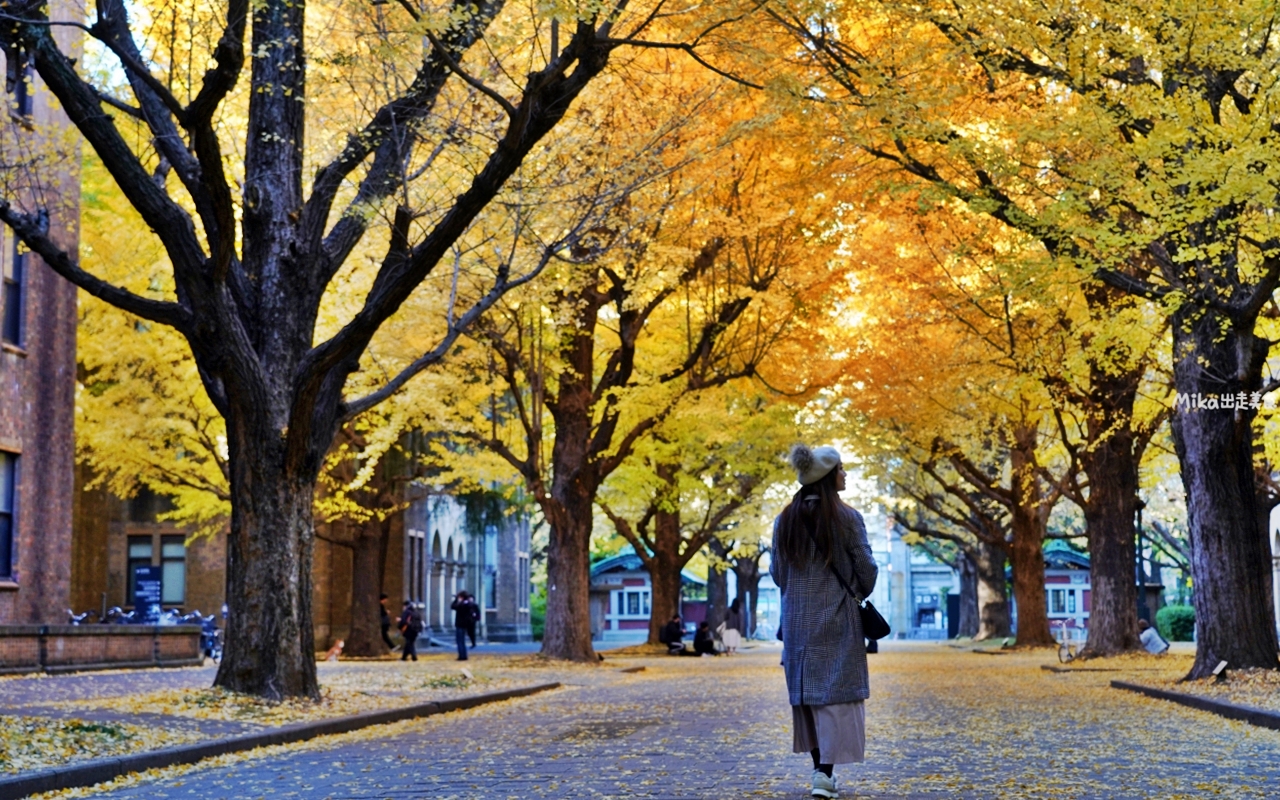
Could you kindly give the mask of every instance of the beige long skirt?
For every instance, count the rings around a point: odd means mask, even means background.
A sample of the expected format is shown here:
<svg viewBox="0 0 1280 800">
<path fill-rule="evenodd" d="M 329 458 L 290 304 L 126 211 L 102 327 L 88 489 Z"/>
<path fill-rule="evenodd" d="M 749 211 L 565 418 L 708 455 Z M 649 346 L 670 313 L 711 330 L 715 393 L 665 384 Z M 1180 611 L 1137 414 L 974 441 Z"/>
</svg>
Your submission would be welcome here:
<svg viewBox="0 0 1280 800">
<path fill-rule="evenodd" d="M 864 700 L 849 703 L 820 706 L 799 705 L 793 707 L 793 753 L 810 753 L 815 748 L 819 750 L 821 763 L 828 764 L 863 763 L 865 750 L 865 715 Z"/>
</svg>

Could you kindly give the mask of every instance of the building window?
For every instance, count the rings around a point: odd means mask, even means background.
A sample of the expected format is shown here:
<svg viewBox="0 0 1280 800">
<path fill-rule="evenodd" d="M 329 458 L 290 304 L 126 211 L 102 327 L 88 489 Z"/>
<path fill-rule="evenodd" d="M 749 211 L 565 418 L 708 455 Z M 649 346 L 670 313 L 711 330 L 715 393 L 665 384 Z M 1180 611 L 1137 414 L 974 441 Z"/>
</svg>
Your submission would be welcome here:
<svg viewBox="0 0 1280 800">
<path fill-rule="evenodd" d="M 1067 613 L 1072 614 L 1076 614 L 1076 592 L 1073 590 L 1067 593 Z"/>
<path fill-rule="evenodd" d="M 1066 614 L 1066 590 L 1056 589 L 1050 591 L 1050 613 L 1059 614 Z"/>
<path fill-rule="evenodd" d="M 518 563 L 517 590 L 518 594 L 517 601 L 518 611 L 525 612 L 529 610 L 530 600 L 533 593 L 530 577 L 529 558 L 526 553 L 520 553 L 518 557 Z"/>
<path fill-rule="evenodd" d="M 618 616 L 627 616 L 631 617 L 646 616 L 650 615 L 650 591 L 625 591 L 618 593 L 617 609 Z"/>
<path fill-rule="evenodd" d="M 3 318 L 0 322 L 0 337 L 4 342 L 15 346 L 21 344 L 23 331 L 21 322 L 22 314 L 23 275 L 26 256 L 18 252 L 18 245 L 15 239 L 0 259 L 3 263 L 3 282 L 1 291 L 3 295 L 0 308 Z"/>
<path fill-rule="evenodd" d="M 408 582 L 407 599 L 415 603 L 421 603 L 425 602 L 427 580 L 427 568 L 425 556 L 425 542 L 426 532 L 414 529 L 408 529 Z"/>
<path fill-rule="evenodd" d="M 0 454 L 0 578 L 12 578 L 13 574 L 14 542 L 16 525 L 16 496 L 18 456 L 8 452 Z"/>
<path fill-rule="evenodd" d="M 136 590 L 136 583 L 135 568 L 139 566 L 150 566 L 152 562 L 153 549 L 152 536 L 128 536 L 127 547 L 127 593 L 125 603 L 129 605 L 133 604 Z"/>
<path fill-rule="evenodd" d="M 185 599 L 185 537 L 180 535 L 161 536 L 161 603 L 182 605 Z"/>
</svg>

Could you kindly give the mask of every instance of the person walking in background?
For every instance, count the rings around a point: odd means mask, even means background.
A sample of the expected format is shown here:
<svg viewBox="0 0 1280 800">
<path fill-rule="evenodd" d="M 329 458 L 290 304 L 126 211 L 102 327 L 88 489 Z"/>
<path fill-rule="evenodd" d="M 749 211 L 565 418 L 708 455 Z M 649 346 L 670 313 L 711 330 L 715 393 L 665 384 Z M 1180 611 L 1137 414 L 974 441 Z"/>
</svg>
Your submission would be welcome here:
<svg viewBox="0 0 1280 800">
<path fill-rule="evenodd" d="M 480 607 L 474 596 L 469 593 L 467 595 L 471 610 L 471 618 L 470 623 L 467 629 L 472 649 L 477 646 L 477 640 L 476 636 L 479 622 L 481 617 L 481 612 Z"/>
<path fill-rule="evenodd" d="M 478 618 L 478 608 L 468 592 L 464 590 L 457 593 L 451 605 L 455 613 L 454 620 L 455 633 L 458 652 L 458 660 L 468 660 L 467 639 L 469 634 L 474 646 L 474 634 L 476 622 Z"/>
<path fill-rule="evenodd" d="M 740 596 L 734 599 L 727 612 L 722 638 L 725 648 L 726 654 L 734 654 L 741 645 L 742 638 L 745 634 L 744 614 L 742 608 L 742 600 Z"/>
<path fill-rule="evenodd" d="M 781 593 L 782 660 L 793 714 L 793 752 L 809 752 L 813 762 L 811 796 L 826 798 L 837 797 L 833 768 L 835 764 L 863 762 L 865 749 L 865 701 L 870 693 L 864 636 L 858 603 L 874 589 L 877 573 L 861 514 L 842 502 L 837 494 L 845 488 L 845 474 L 838 451 L 828 445 L 812 449 L 796 444 L 788 457 L 802 487 L 775 521 L 770 572 Z"/>
<path fill-rule="evenodd" d="M 381 636 L 388 649 L 394 651 L 395 646 L 389 637 L 389 630 L 392 624 L 392 618 L 387 605 L 389 599 L 387 594 L 380 594 L 379 607 Z"/>
<path fill-rule="evenodd" d="M 401 661 L 406 660 L 411 657 L 413 661 L 417 662 L 416 648 L 415 643 L 423 628 L 423 624 L 421 616 L 411 601 L 405 600 L 403 606 L 402 614 L 399 619 L 398 627 L 404 637 Z"/>
</svg>

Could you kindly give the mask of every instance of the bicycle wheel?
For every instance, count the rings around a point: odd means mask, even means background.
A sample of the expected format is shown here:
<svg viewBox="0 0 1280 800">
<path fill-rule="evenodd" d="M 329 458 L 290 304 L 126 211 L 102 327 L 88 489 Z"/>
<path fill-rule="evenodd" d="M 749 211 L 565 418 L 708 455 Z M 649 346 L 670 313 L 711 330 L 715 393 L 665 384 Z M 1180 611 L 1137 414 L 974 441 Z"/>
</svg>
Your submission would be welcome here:
<svg viewBox="0 0 1280 800">
<path fill-rule="evenodd" d="M 1068 663 L 1074 659 L 1075 655 L 1075 648 L 1064 641 L 1058 648 L 1058 656 L 1061 663 Z"/>
</svg>

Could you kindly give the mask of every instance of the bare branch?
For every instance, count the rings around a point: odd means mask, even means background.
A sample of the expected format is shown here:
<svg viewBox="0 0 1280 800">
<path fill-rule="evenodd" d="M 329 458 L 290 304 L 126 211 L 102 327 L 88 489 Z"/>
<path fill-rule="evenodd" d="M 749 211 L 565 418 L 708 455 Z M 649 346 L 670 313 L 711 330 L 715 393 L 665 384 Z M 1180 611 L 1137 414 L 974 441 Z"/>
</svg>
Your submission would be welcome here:
<svg viewBox="0 0 1280 800">
<path fill-rule="evenodd" d="M 191 316 L 185 308 L 175 303 L 147 299 L 108 283 L 85 271 L 48 237 L 49 217 L 45 210 L 33 215 L 15 213 L 7 201 L 0 200 L 0 220 L 9 225 L 23 242 L 57 273 L 94 296 L 140 317 L 173 327 L 186 334 L 190 329 Z"/>
</svg>

